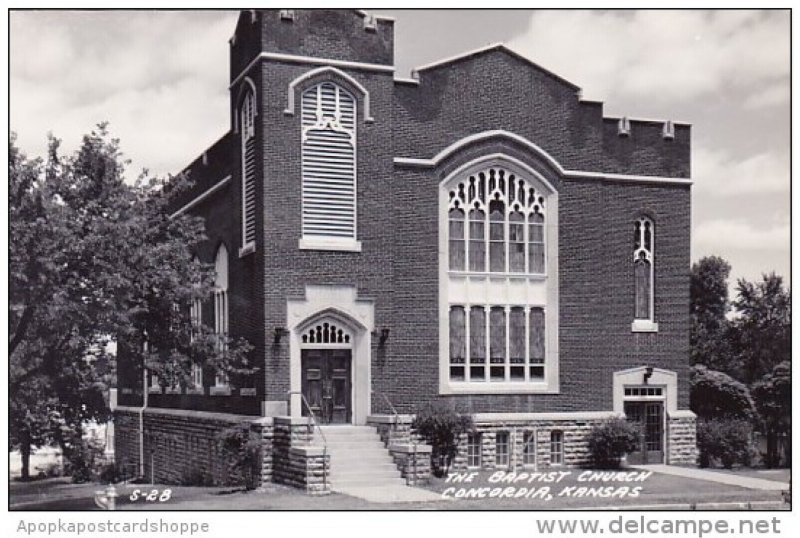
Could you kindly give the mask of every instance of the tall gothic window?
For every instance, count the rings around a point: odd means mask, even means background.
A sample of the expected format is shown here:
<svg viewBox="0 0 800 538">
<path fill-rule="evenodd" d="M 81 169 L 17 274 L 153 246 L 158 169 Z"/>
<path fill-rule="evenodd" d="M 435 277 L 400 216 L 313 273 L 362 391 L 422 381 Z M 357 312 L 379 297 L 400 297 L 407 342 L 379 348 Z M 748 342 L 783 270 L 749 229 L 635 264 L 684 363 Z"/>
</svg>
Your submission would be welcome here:
<svg viewBox="0 0 800 538">
<path fill-rule="evenodd" d="M 219 345 L 222 349 L 225 344 L 224 336 L 227 336 L 229 327 L 228 319 L 228 253 L 224 244 L 221 244 L 217 251 L 215 262 L 215 268 L 216 274 L 214 292 L 214 312 L 215 320 L 214 324 L 215 332 L 219 337 Z M 226 386 L 228 383 L 228 378 L 226 372 L 219 370 L 216 375 L 215 380 L 215 386 Z"/>
<path fill-rule="evenodd" d="M 447 267 L 451 277 L 465 283 L 461 289 L 475 286 L 474 282 L 513 282 L 512 287 L 527 281 L 544 282 L 547 276 L 545 218 L 545 196 L 528 180 L 501 166 L 489 166 L 464 176 L 448 186 L 447 215 Z M 449 300 L 449 380 L 453 382 L 502 384 L 545 382 L 545 305 L 541 297 L 507 294 L 507 304 L 497 300 L 495 296 L 471 292 L 466 303 L 462 297 Z M 516 291 L 526 288 L 511 287 Z"/>
<path fill-rule="evenodd" d="M 256 106 L 255 93 L 248 87 L 247 92 L 241 102 L 239 113 L 239 120 L 241 143 L 242 204 L 242 251 L 252 250 L 255 246 L 256 234 L 256 152 L 255 126 Z"/>
<path fill-rule="evenodd" d="M 653 320 L 654 309 L 653 302 L 653 274 L 654 252 L 654 224 L 649 218 L 640 218 L 634 224 L 634 241 L 633 264 L 635 298 L 634 305 L 634 318 L 638 320 Z"/>
<path fill-rule="evenodd" d="M 356 100 L 348 91 L 331 82 L 323 82 L 304 91 L 302 95 L 302 234 L 304 239 L 315 239 L 331 242 L 356 239 Z"/>
</svg>

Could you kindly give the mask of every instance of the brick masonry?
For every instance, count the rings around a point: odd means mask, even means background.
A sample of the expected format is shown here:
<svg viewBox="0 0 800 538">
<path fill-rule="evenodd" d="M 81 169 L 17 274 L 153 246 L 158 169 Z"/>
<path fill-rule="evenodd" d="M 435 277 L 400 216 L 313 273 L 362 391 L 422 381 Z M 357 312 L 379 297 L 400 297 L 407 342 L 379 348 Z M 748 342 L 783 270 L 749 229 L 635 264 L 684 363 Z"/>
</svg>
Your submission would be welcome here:
<svg viewBox="0 0 800 538">
<path fill-rule="evenodd" d="M 285 402 L 290 378 L 289 338 L 274 341 L 274 330 L 287 327 L 287 298 L 302 296 L 307 285 L 348 285 L 375 302 L 375 327 L 392 329 L 384 346 L 373 341 L 371 368 L 373 414 L 390 412 L 380 393 L 384 393 L 401 413 L 410 414 L 423 402 L 446 397 L 465 413 L 576 412 L 612 410 L 612 372 L 645 365 L 678 372 L 678 409 L 688 409 L 689 291 L 691 195 L 688 185 L 567 178 L 538 154 L 509 138 L 495 137 L 470 144 L 433 167 L 423 168 L 393 163 L 395 157 L 428 159 L 462 138 L 490 130 L 508 131 L 532 141 L 565 169 L 607 173 L 690 178 L 690 126 L 677 123 L 673 140 L 662 138 L 663 121 L 631 121 L 631 136 L 618 136 L 616 119 L 603 117 L 603 104 L 581 100 L 577 87 L 502 48 L 494 48 L 419 73 L 419 84 L 395 81 L 391 72 L 336 65 L 368 91 L 373 122 L 363 121 L 364 95 L 348 81 L 334 75 L 313 76 L 295 87 L 295 95 L 330 76 L 357 97 L 357 199 L 359 252 L 298 250 L 301 228 L 300 116 L 285 114 L 289 82 L 327 62 L 305 63 L 274 55 L 293 55 L 388 66 L 393 64 L 393 23 L 379 19 L 375 32 L 364 27 L 364 16 L 353 11 L 297 10 L 294 21 L 282 20 L 275 9 L 241 13 L 231 45 L 231 129 L 186 169 L 196 187 L 175 197 L 176 209 L 229 175 L 229 183 L 190 211 L 205 218 L 208 240 L 196 250 L 199 258 L 210 263 L 219 244 L 224 241 L 230 254 L 230 328 L 232 335 L 246 337 L 254 346 L 252 358 L 259 371 L 246 379 L 235 379 L 231 396 L 178 394 L 151 395 L 151 406 L 259 416 L 262 402 Z M 559 340 L 560 390 L 558 394 L 471 395 L 439 396 L 439 321 L 438 184 L 453 169 L 481 155 L 500 152 L 515 158 L 544 174 L 559 193 Z M 234 114 L 246 83 L 241 75 L 247 75 L 256 87 L 258 106 L 256 137 L 258 146 L 257 251 L 240 258 L 241 188 L 239 138 Z M 632 221 L 645 214 L 655 222 L 655 318 L 659 333 L 633 333 Z M 141 405 L 141 375 L 120 356 L 120 405 Z M 564 431 L 571 451 L 567 462 L 583 461 L 579 438 L 586 425 L 573 424 Z M 675 440 L 675 458 L 690 459 L 690 448 L 681 449 Z M 255 387 L 256 396 L 241 395 L 238 387 Z M 206 322 L 211 323 L 212 305 L 204 306 Z M 205 372 L 207 386 L 214 372 Z"/>
<path fill-rule="evenodd" d="M 272 480 L 272 429 L 271 418 L 253 421 L 253 417 L 197 411 L 151 409 L 144 410 L 144 477 L 163 484 L 227 485 L 229 464 L 219 446 L 219 434 L 228 428 L 243 423 L 250 424 L 262 441 L 262 458 L 261 481 L 267 482 Z M 116 408 L 114 415 L 115 429 L 115 460 L 118 466 L 134 470 L 138 475 L 140 460 L 139 413 L 136 408 Z"/>
</svg>

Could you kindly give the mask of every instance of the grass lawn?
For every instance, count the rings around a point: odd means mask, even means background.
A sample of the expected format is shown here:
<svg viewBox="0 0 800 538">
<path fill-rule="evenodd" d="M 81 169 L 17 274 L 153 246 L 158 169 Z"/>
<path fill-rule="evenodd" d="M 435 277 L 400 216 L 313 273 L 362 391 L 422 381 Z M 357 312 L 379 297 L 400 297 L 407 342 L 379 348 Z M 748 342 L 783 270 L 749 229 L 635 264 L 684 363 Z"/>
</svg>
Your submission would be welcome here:
<svg viewBox="0 0 800 538">
<path fill-rule="evenodd" d="M 727 473 L 755 478 L 780 482 L 789 483 L 791 476 L 791 469 L 785 468 L 778 469 L 746 468 L 736 468 L 731 470 L 719 469 L 706 469 L 711 471 Z"/>
<path fill-rule="evenodd" d="M 630 507 L 657 504 L 766 501 L 781 501 L 780 492 L 758 491 L 704 481 L 654 474 L 643 482 L 632 483 L 614 482 L 582 482 L 578 480 L 581 470 L 573 470 L 558 483 L 498 484 L 488 482 L 491 472 L 481 473 L 472 483 L 452 484 L 440 479 L 433 479 L 426 489 L 441 493 L 448 487 L 464 488 L 549 487 L 553 498 L 549 500 L 538 498 L 484 498 L 447 500 L 424 503 L 398 503 L 380 504 L 337 493 L 324 496 L 310 496 L 294 488 L 270 483 L 264 491 L 242 492 L 228 489 L 174 486 L 118 485 L 117 508 L 121 510 L 416 510 L 551 510 L 593 507 Z M 96 510 L 93 500 L 94 492 L 103 488 L 98 484 L 82 485 L 70 485 L 67 479 L 52 479 L 35 482 L 11 484 L 11 510 Z M 585 495 L 579 496 L 578 487 L 617 488 L 624 486 L 642 488 L 637 496 L 606 498 Z M 151 502 L 141 498 L 141 493 L 155 489 L 161 494 L 167 488 L 171 490 L 170 498 L 165 502 Z M 138 489 L 140 498 L 132 502 L 131 495 Z M 560 494 L 566 488 L 568 493 Z"/>
</svg>

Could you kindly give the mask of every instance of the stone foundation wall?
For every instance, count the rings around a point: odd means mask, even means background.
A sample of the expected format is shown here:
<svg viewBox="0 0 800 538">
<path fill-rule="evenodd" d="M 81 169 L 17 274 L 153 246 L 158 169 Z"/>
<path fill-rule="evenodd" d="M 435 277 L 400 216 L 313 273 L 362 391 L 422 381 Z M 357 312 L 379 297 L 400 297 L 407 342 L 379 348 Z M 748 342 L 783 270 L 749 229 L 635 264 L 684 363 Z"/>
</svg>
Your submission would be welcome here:
<svg viewBox="0 0 800 538">
<path fill-rule="evenodd" d="M 667 415 L 667 464 L 696 464 L 698 455 L 697 443 L 696 417 L 693 412 L 681 411 Z"/>
<path fill-rule="evenodd" d="M 475 432 L 481 434 L 481 469 L 489 470 L 496 469 L 516 469 L 526 466 L 524 459 L 524 442 L 526 434 L 535 435 L 535 467 L 543 468 L 561 465 L 567 467 L 576 467 L 585 465 L 589 461 L 588 438 L 589 433 L 594 426 L 601 423 L 613 414 L 593 413 L 582 419 L 569 418 L 500 420 L 483 420 L 479 418 L 474 421 Z M 468 434 L 462 434 L 459 440 L 458 453 L 451 468 L 458 471 L 467 469 L 467 450 Z M 554 430 L 562 432 L 563 448 L 563 461 L 559 464 L 551 462 L 551 434 Z M 508 464 L 497 464 L 497 435 L 500 431 L 508 434 Z"/>
<path fill-rule="evenodd" d="M 411 443 L 405 443 L 393 444 L 389 446 L 389 451 L 403 478 L 405 478 L 408 485 L 415 485 L 427 483 L 431 475 L 431 457 L 432 447 L 428 445 L 413 442 Z"/>
<path fill-rule="evenodd" d="M 324 453 L 323 446 L 309 446 L 314 437 L 313 425 L 310 419 L 303 417 L 274 417 L 272 436 L 273 443 L 272 458 L 272 477 L 274 482 L 301 488 L 311 494 L 318 495 L 330 493 L 330 456 Z"/>
</svg>

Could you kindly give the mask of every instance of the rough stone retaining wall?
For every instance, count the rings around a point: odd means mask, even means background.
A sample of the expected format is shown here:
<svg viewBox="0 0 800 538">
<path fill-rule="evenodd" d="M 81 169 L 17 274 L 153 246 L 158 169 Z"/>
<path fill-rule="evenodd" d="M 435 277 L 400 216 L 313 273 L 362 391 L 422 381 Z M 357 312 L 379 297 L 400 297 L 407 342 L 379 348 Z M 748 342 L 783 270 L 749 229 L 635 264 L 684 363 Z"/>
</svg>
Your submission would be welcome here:
<svg viewBox="0 0 800 538">
<path fill-rule="evenodd" d="M 667 459 L 666 463 L 673 464 L 696 464 L 698 455 L 697 442 L 696 417 L 693 412 L 679 411 L 668 415 L 667 420 Z"/>
</svg>

